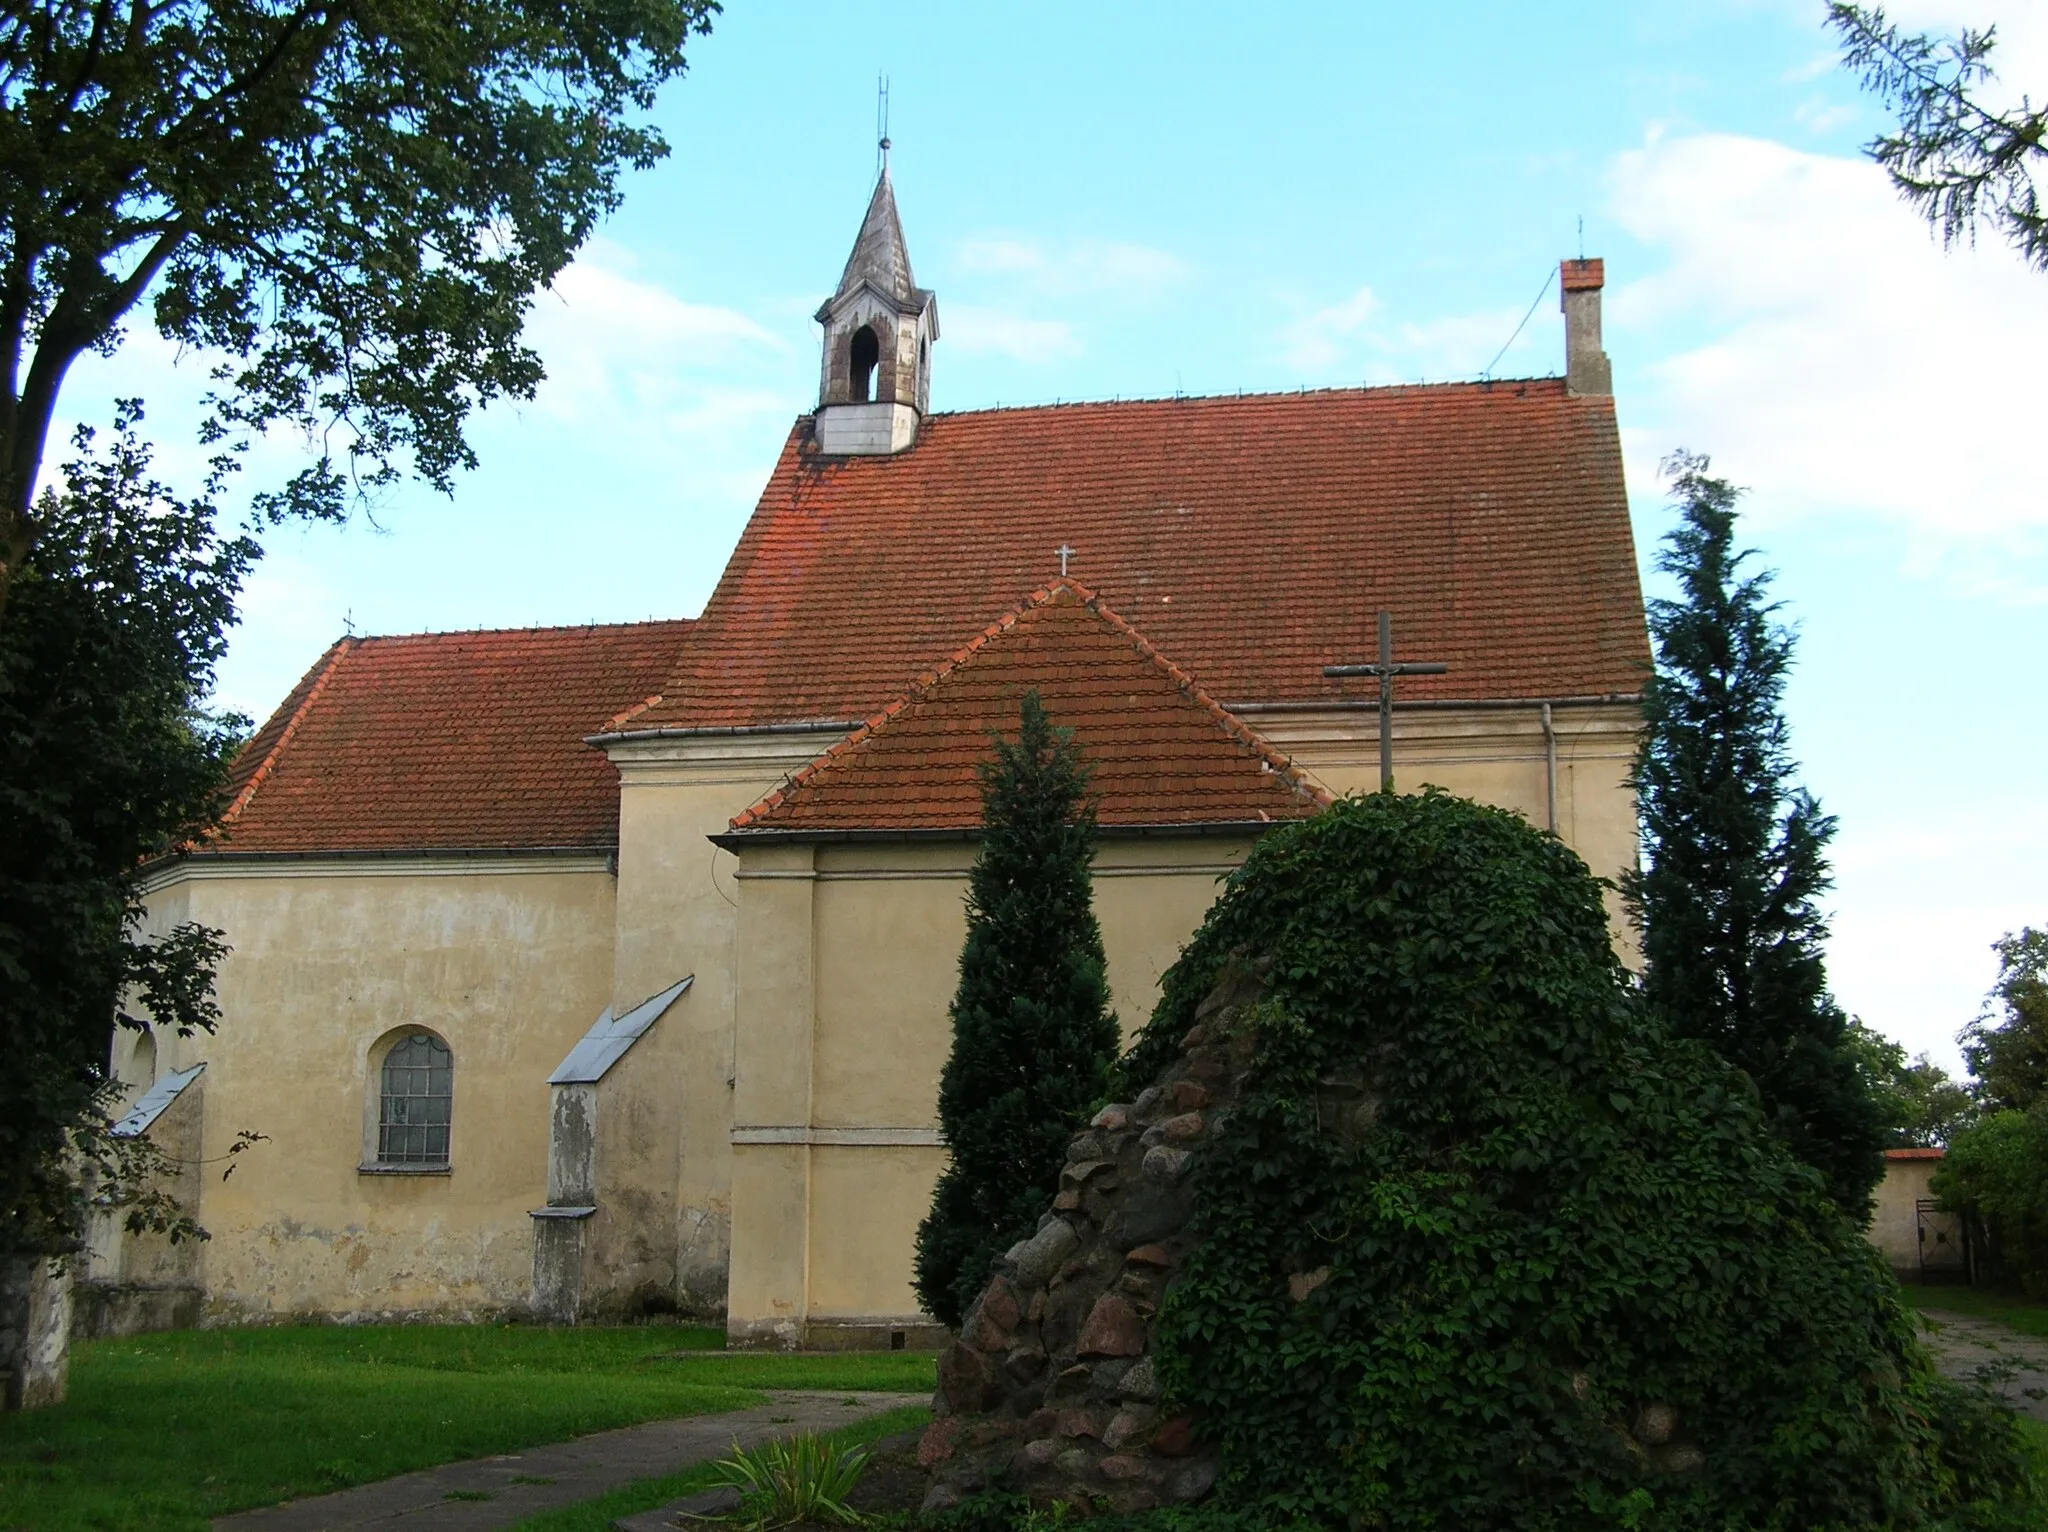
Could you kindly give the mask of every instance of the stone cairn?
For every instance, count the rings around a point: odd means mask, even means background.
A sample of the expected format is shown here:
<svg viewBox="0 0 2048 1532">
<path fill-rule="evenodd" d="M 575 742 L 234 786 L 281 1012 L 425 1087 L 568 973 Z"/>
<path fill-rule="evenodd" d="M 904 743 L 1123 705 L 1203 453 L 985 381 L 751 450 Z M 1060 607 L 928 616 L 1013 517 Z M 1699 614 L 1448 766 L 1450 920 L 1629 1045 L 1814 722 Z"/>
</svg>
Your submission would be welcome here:
<svg viewBox="0 0 2048 1532">
<path fill-rule="evenodd" d="M 1186 1181 L 1191 1159 L 1235 1097 L 1251 1053 L 1251 1037 L 1233 1022 L 1264 988 L 1252 974 L 1231 968 L 1202 1003 L 1173 1063 L 1133 1103 L 1108 1105 L 1071 1141 L 1057 1196 L 1032 1237 L 1010 1248 L 964 1319 L 959 1339 L 940 1356 L 934 1420 L 920 1444 L 919 1462 L 935 1472 L 926 1510 L 945 1509 L 975 1491 L 1001 1483 L 1042 1504 L 1058 1501 L 1130 1512 L 1198 1500 L 1216 1481 L 1217 1464 L 1192 1415 L 1165 1413 L 1150 1340 L 1157 1306 L 1192 1241 L 1186 1229 L 1194 1207 Z"/>
<path fill-rule="evenodd" d="M 1219 1465 L 1193 1414 L 1166 1412 L 1152 1354 L 1153 1322 L 1160 1300 L 1194 1241 L 1187 1228 L 1194 1208 L 1187 1182 L 1191 1161 L 1238 1095 L 1254 1046 L 1242 1013 L 1263 995 L 1262 970 L 1231 964 L 1199 1007 L 1175 1059 L 1133 1103 L 1108 1105 L 1070 1143 L 1059 1191 L 1033 1236 L 1008 1249 L 964 1319 L 959 1338 L 940 1356 L 933 1422 L 921 1440 L 917 1461 L 934 1475 L 925 1510 L 944 1510 L 975 1491 L 998 1486 L 1025 1494 L 1037 1505 L 1057 1502 L 1131 1512 L 1198 1500 L 1212 1489 Z M 1633 1453 L 1654 1474 L 1695 1472 L 1705 1461 L 1668 1404 L 1647 1403 L 1630 1420 L 1610 1422 L 1618 1449 Z M 1317 1112 L 1327 1132 L 1361 1131 L 1377 1117 L 1378 1103 L 1362 1070 L 1357 1077 L 1323 1082 Z M 1304 1302 L 1330 1274 L 1324 1270 L 1288 1274 L 1290 1296 Z M 1583 1397 L 1591 1378 L 1578 1372 L 1572 1389 Z"/>
</svg>

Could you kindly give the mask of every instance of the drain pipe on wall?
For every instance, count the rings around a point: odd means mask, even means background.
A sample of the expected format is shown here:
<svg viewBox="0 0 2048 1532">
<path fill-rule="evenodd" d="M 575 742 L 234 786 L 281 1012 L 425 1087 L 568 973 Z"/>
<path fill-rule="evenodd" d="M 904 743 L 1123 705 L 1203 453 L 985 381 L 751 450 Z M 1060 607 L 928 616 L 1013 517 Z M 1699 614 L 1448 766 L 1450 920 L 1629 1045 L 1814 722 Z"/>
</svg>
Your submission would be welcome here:
<svg viewBox="0 0 2048 1532">
<path fill-rule="evenodd" d="M 1554 835 L 1557 831 L 1557 740 L 1551 703 L 1545 702 L 1539 707 L 1546 748 L 1546 794 L 1547 828 Z"/>
</svg>

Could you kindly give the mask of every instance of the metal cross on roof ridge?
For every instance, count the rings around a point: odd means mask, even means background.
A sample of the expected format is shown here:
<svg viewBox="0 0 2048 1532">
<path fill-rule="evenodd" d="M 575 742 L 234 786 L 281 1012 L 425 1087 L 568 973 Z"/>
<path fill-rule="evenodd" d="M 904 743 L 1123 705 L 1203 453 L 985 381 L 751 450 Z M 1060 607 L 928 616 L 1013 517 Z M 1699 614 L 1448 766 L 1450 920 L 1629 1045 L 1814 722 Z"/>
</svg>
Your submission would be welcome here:
<svg viewBox="0 0 2048 1532">
<path fill-rule="evenodd" d="M 1392 655 L 1391 613 L 1383 608 L 1377 614 L 1378 659 L 1375 663 L 1324 666 L 1321 673 L 1328 678 L 1373 676 L 1379 679 L 1379 701 L 1378 706 L 1381 791 L 1390 794 L 1394 791 L 1391 733 L 1392 688 L 1394 676 L 1401 675 L 1444 674 L 1450 668 L 1444 662 L 1394 662 Z"/>
<path fill-rule="evenodd" d="M 1062 545 L 1052 551 L 1060 558 L 1061 564 L 1060 573 L 1062 577 L 1067 577 L 1069 560 L 1078 551 L 1067 544 L 1063 541 Z"/>
</svg>

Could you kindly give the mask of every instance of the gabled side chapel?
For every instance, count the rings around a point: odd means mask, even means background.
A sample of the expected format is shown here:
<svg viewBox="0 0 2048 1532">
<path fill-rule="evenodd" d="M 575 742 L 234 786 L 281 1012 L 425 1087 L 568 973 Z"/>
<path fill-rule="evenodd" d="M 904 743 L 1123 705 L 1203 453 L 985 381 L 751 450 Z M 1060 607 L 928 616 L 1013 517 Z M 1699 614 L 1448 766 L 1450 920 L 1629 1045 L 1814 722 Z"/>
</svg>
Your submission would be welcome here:
<svg viewBox="0 0 2048 1532">
<path fill-rule="evenodd" d="M 1392 718 L 1393 774 L 1517 809 L 1611 877 L 1634 860 L 1636 817 L 1626 780 L 1648 650 L 1600 317 L 1601 262 L 1564 262 L 1565 375 L 1525 380 L 930 413 L 939 305 L 915 280 L 885 169 L 836 292 L 824 305 L 819 407 L 798 418 L 711 600 L 695 621 L 338 639 L 248 745 L 219 835 L 152 870 L 151 921 L 203 920 L 228 934 L 216 1036 L 116 1044 L 136 1100 L 124 1131 L 151 1133 L 191 1166 L 213 1166 L 242 1129 L 267 1134 L 226 1179 L 194 1169 L 183 1186 L 213 1239 L 198 1247 L 101 1237 L 80 1284 L 84 1329 L 311 1314 L 594 1317 L 673 1309 L 723 1317 L 735 1342 L 789 1346 L 918 1344 L 911 1243 L 945 1153 L 934 1118 L 978 812 L 973 765 L 1033 686 L 1094 760 L 1102 831 L 1094 883 L 1119 1019 L 1135 1030 L 1225 875 L 1269 827 L 1379 783 L 1378 683 L 1324 674 L 1376 656 L 1376 612 L 1390 610 L 1398 653 L 1448 668 L 1400 680 Z"/>
</svg>

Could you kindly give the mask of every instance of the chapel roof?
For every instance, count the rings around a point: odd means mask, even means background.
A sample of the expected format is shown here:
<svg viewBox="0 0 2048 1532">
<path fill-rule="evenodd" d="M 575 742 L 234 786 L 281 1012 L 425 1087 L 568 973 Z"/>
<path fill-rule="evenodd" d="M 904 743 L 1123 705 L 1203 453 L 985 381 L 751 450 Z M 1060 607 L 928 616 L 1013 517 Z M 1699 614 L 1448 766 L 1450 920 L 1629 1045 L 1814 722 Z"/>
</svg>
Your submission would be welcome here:
<svg viewBox="0 0 2048 1532">
<path fill-rule="evenodd" d="M 1448 662 L 1448 674 L 1404 680 L 1404 699 L 1494 700 L 1635 694 L 1650 658 L 1612 398 L 1574 395 L 1553 378 L 985 410 L 927 417 L 913 448 L 890 456 L 824 456 L 815 447 L 810 416 L 800 418 L 688 647 L 656 696 L 609 726 L 622 734 L 867 718 L 1057 569 L 1056 547 L 1073 548 L 1072 570 L 1223 704 L 1361 699 L 1371 684 L 1324 679 L 1323 665 L 1370 657 L 1377 609 L 1391 610 L 1398 655 Z"/>
<path fill-rule="evenodd" d="M 230 807 L 201 854 L 609 848 L 617 845 L 618 777 L 610 762 L 582 742 L 592 728 L 660 683 L 693 623 L 676 619 L 629 624 L 342 638 L 332 645 L 242 751 L 229 784 Z"/>
<path fill-rule="evenodd" d="M 1084 587 L 1063 579 L 1039 591 L 916 681 L 910 690 L 732 822 L 732 834 L 718 839 L 729 848 L 757 836 L 958 831 L 978 828 L 983 817 L 977 765 L 990 757 L 992 735 L 1016 736 L 1023 694 L 1035 689 L 1053 725 L 1072 730 L 1091 771 L 1089 791 L 1104 830 L 1244 826 L 1306 817 L 1327 805 L 1329 797 Z"/>
</svg>

